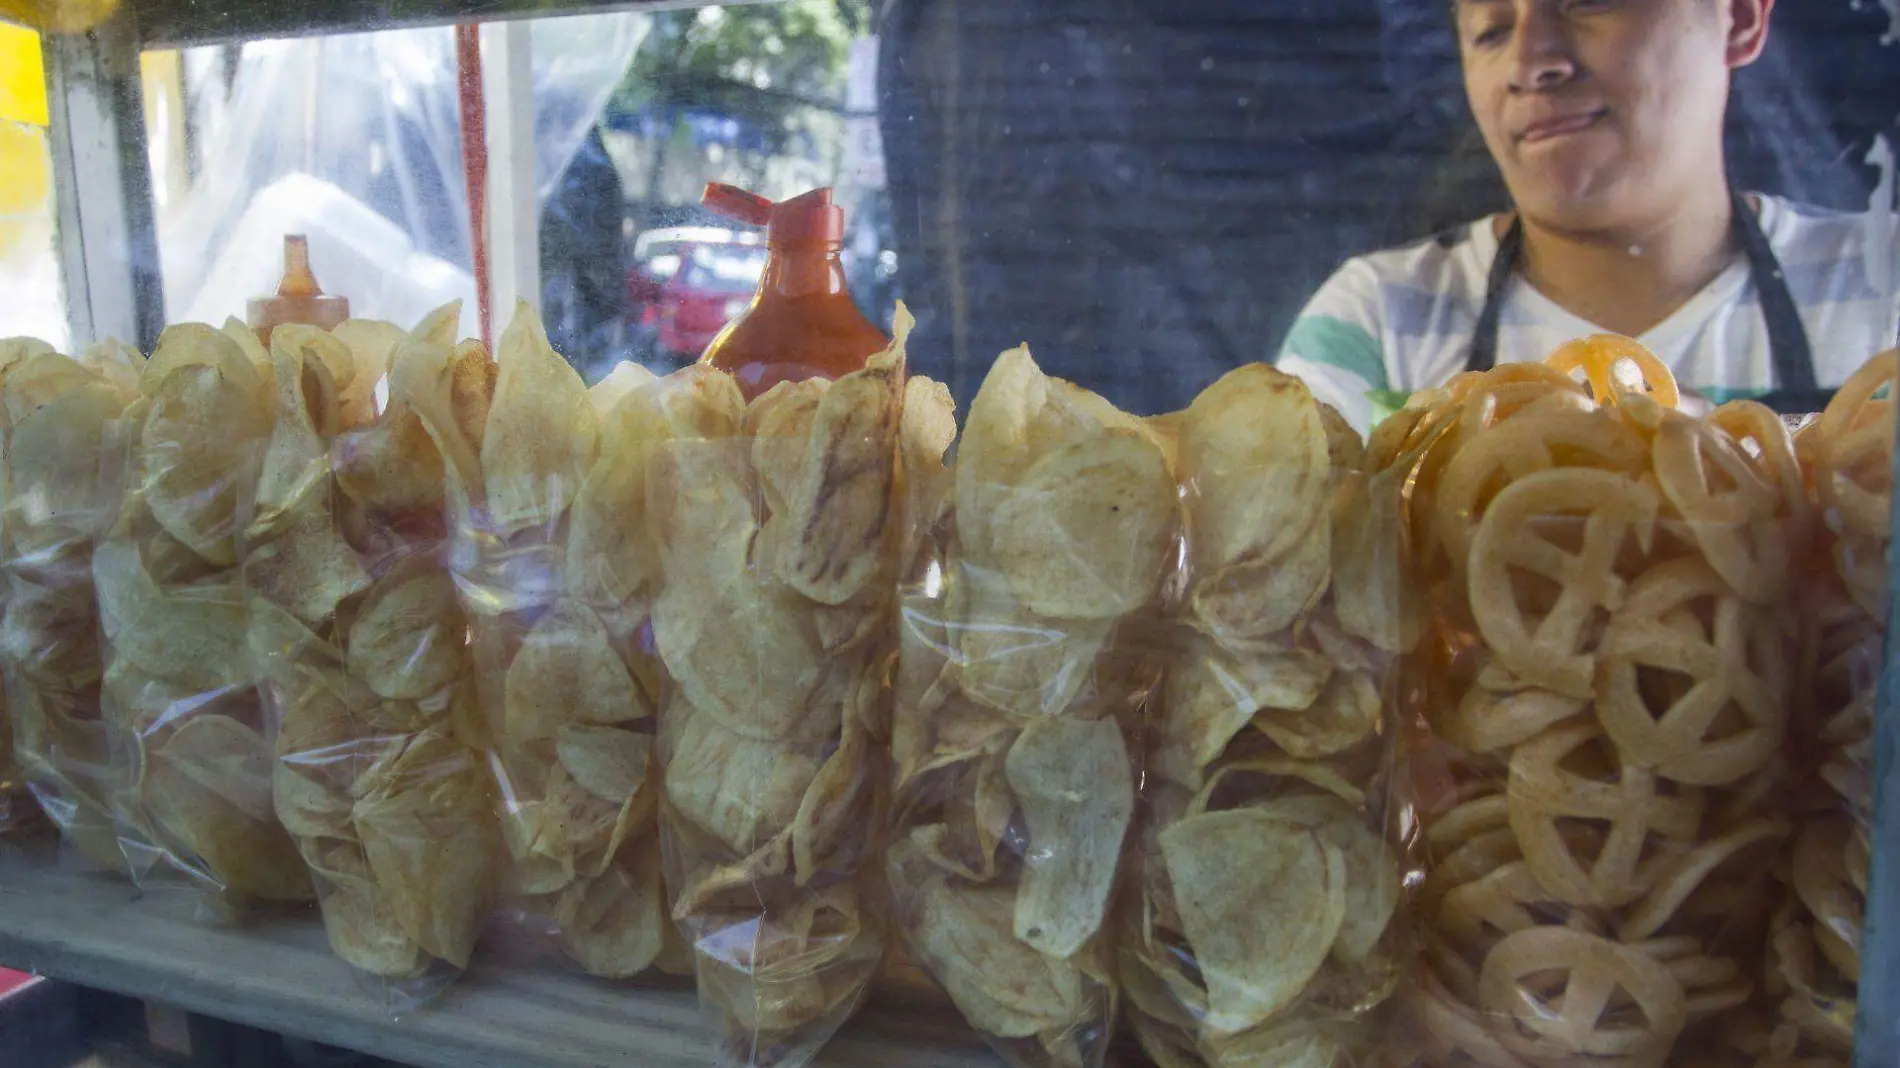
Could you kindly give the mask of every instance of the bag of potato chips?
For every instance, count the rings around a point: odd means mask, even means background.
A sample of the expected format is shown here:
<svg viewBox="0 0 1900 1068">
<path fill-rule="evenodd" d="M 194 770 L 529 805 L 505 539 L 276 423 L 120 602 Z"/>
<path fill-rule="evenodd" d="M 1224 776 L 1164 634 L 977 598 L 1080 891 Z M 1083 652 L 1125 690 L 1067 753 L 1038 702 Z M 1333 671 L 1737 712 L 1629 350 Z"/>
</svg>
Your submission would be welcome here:
<svg viewBox="0 0 1900 1068">
<path fill-rule="evenodd" d="M 1379 428 L 1371 452 L 1406 471 L 1413 582 L 1431 609 L 1425 638 L 1409 665 L 1406 754 L 1414 871 L 1407 878 L 1421 956 L 1403 994 L 1407 1032 L 1395 1045 L 1434 1065 L 1756 1064 L 1768 1053 L 1758 993 L 1774 894 L 1767 876 L 1788 840 L 1798 766 L 1786 744 L 1796 639 L 1790 580 L 1806 555 L 1813 511 L 1786 424 L 1764 406 L 1741 400 L 1696 418 L 1677 410 L 1677 386 L 1656 357 L 1627 339 L 1603 336 L 1566 344 L 1544 364 L 1510 364 L 1459 376 Z"/>
<path fill-rule="evenodd" d="M 250 328 L 231 320 L 222 330 L 195 323 L 167 328 L 142 374 L 128 454 L 126 487 L 113 528 L 95 552 L 93 567 L 103 644 L 103 703 L 115 769 L 114 814 L 134 879 L 149 885 L 180 875 L 204 889 L 221 912 L 255 902 L 309 900 L 308 872 L 273 811 L 263 709 L 248 650 L 243 560 L 262 470 L 307 496 L 323 480 L 302 469 L 309 451 L 321 449 L 313 430 L 291 434 L 322 399 L 302 396 L 303 389 L 350 382 L 356 359 L 342 341 L 306 326 L 279 331 L 274 353 L 265 353 Z"/>
<path fill-rule="evenodd" d="M 1759 992 L 1764 1017 L 1771 1021 L 1763 1063 L 1846 1067 L 1852 1060 L 1873 825 L 1873 740 L 1876 699 L 1884 651 L 1895 426 L 1895 387 L 1900 384 L 1900 352 L 1890 351 L 1873 359 L 1843 385 L 1822 416 L 1799 431 L 1794 444 L 1817 506 L 1816 535 L 1791 602 L 1801 629 L 1795 675 L 1796 706 L 1805 709 L 1790 726 L 1801 760 L 1800 810 L 1775 872 L 1780 885 Z"/>
<path fill-rule="evenodd" d="M 4 555 L 7 591 L 0 643 L 4 650 L 7 707 L 13 721 L 13 749 L 24 782 L 64 839 L 90 866 L 126 871 L 113 806 L 117 785 L 101 698 L 102 668 L 92 555 L 117 514 L 124 446 L 135 412 L 143 356 L 123 346 L 106 341 L 75 360 L 29 338 L 0 342 L 0 431 L 5 439 Z"/>
<path fill-rule="evenodd" d="M 1164 436 L 1083 389 L 1044 377 L 1024 348 L 1000 356 L 974 401 L 958 452 L 954 482 L 912 506 L 924 536 L 908 568 L 902 598 L 894 728 L 895 826 L 886 869 L 910 956 L 941 984 L 967 1020 L 1013 1065 L 1099 1066 L 1113 1030 L 1117 992 L 1110 922 L 1135 805 L 1142 708 L 1159 681 L 1161 610 L 1178 585 L 1182 518 Z"/>
<path fill-rule="evenodd" d="M 479 481 L 465 487 L 453 525 L 455 576 L 471 630 L 477 682 L 491 746 L 508 861 L 501 886 L 507 916 L 550 941 L 584 972 L 607 978 L 629 978 L 657 963 L 679 972 L 691 969 L 666 909 L 659 838 L 656 741 L 659 675 L 646 630 L 655 580 L 651 548 L 637 537 L 645 508 L 644 400 L 631 396 L 654 378 L 638 365 L 624 364 L 593 389 L 551 348 L 535 312 L 523 303 L 499 341 L 496 389 L 478 438 Z"/>
<path fill-rule="evenodd" d="M 662 829 L 672 914 L 690 944 L 702 1003 L 718 1023 L 720 1064 L 796 1066 L 806 1063 L 854 1010 L 884 958 L 886 925 L 878 872 L 888 739 L 887 675 L 893 653 L 892 594 L 903 539 L 901 438 L 921 419 L 941 428 L 948 414 L 910 398 L 941 404 L 948 395 L 906 384 L 904 346 L 910 316 L 900 308 L 896 343 L 844 378 L 783 383 L 746 405 L 732 376 L 705 366 L 689 367 L 634 395 L 648 444 L 647 519 L 660 580 L 652 605 L 652 640 L 665 672 L 661 709 Z"/>
<path fill-rule="evenodd" d="M 1186 411 L 1166 419 L 1187 511 L 1185 594 L 1168 630 L 1163 684 L 1149 707 L 1150 745 L 1135 863 L 1138 887 L 1124 899 L 1117 961 L 1131 1019 L 1144 1048 L 1163 1067 L 1369 1063 L 1379 1053 L 1385 1007 L 1400 981 L 1401 950 L 1394 932 L 1401 869 L 1385 838 L 1393 717 L 1387 714 L 1389 666 L 1415 636 L 1401 577 L 1398 479 L 1370 472 L 1357 434 L 1292 377 L 1258 363 L 1232 371 L 1203 392 Z"/>
<path fill-rule="evenodd" d="M 370 976 L 393 1014 L 414 1007 L 464 970 L 489 912 L 502 856 L 468 630 L 450 559 L 449 500 L 466 482 L 493 387 L 493 363 L 479 342 L 453 343 L 459 306 L 449 304 L 402 337 L 375 326 L 377 337 L 356 339 L 339 326 L 353 352 L 389 352 L 389 401 L 380 413 L 361 406 L 354 390 L 327 391 L 321 343 L 310 336 L 300 379 L 306 388 L 288 393 L 263 471 L 245 543 L 248 641 L 263 683 L 273 758 L 269 779 L 277 814 L 310 870 L 332 949 Z"/>
</svg>

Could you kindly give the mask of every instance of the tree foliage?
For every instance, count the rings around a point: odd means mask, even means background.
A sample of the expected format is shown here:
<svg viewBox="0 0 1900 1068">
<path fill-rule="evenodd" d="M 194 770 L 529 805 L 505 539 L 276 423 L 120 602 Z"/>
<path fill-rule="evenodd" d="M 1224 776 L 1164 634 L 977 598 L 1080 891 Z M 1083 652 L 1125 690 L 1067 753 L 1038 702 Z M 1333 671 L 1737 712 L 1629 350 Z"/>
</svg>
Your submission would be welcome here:
<svg viewBox="0 0 1900 1068">
<path fill-rule="evenodd" d="M 653 23 L 612 103 L 626 111 L 645 111 L 666 121 L 686 107 L 726 113 L 753 125 L 778 147 L 791 131 L 797 112 L 804 108 L 840 109 L 849 44 L 853 37 L 869 31 L 872 19 L 868 0 L 780 0 L 769 2 L 682 9 L 654 13 Z"/>
</svg>

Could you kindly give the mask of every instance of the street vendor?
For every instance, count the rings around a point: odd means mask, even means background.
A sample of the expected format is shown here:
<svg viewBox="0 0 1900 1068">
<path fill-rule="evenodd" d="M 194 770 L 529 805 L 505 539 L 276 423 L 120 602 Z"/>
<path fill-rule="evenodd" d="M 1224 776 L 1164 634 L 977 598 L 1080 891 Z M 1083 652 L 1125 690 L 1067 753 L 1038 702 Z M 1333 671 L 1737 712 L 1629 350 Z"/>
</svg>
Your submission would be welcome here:
<svg viewBox="0 0 1900 1068">
<path fill-rule="evenodd" d="M 1900 243 L 1890 202 L 1847 215 L 1731 187 L 1724 156 L 1724 124 L 1732 73 L 1761 56 L 1775 0 L 1451 0 L 1469 106 L 1511 197 L 1512 208 L 1415 243 L 1350 259 L 1317 291 L 1291 329 L 1276 360 L 1363 432 L 1412 391 L 1438 385 L 1459 371 L 1541 358 L 1569 339 L 1602 332 L 1631 336 L 1659 355 L 1683 385 L 1711 401 L 1753 396 L 1783 411 L 1819 411 L 1827 392 L 1873 354 L 1894 345 L 1900 324 Z"/>
</svg>

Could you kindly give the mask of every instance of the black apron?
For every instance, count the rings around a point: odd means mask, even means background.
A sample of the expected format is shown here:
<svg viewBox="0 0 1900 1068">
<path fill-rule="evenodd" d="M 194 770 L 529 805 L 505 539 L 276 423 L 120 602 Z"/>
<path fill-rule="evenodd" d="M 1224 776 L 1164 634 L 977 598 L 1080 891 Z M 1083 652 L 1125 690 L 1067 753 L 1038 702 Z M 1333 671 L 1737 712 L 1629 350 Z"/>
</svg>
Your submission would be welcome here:
<svg viewBox="0 0 1900 1068">
<path fill-rule="evenodd" d="M 1739 193 L 1731 193 L 1734 234 L 1744 253 L 1767 330 L 1774 381 L 1771 391 L 1756 399 L 1779 414 L 1804 414 L 1822 411 L 1834 391 L 1817 387 L 1808 337 L 1778 261 L 1753 209 Z M 1474 332 L 1465 369 L 1486 371 L 1495 365 L 1498 330 L 1506 289 L 1522 255 L 1523 237 L 1521 222 L 1515 218 L 1501 240 L 1488 277 L 1485 300 Z"/>
</svg>

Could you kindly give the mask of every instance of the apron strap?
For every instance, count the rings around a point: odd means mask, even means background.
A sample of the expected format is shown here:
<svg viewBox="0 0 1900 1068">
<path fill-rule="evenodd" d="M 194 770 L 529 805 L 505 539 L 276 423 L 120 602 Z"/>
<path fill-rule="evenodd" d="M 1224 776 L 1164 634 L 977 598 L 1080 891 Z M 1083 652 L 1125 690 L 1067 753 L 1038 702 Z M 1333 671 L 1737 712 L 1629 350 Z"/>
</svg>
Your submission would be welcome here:
<svg viewBox="0 0 1900 1068">
<path fill-rule="evenodd" d="M 1832 391 L 1817 387 L 1809 339 L 1780 265 L 1753 209 L 1739 192 L 1731 191 L 1734 234 L 1747 262 L 1766 327 L 1775 387 L 1760 401 L 1777 412 L 1797 414 L 1821 410 Z M 1488 370 L 1495 366 L 1499 324 L 1508 283 L 1523 254 L 1522 222 L 1515 217 L 1501 239 L 1488 276 L 1485 299 L 1473 334 L 1465 369 Z"/>
<path fill-rule="evenodd" d="M 1521 220 L 1514 216 L 1500 242 L 1488 274 L 1485 299 L 1473 335 L 1465 370 L 1487 371 L 1494 368 L 1501 314 L 1509 281 L 1522 256 L 1523 234 Z"/>
</svg>

